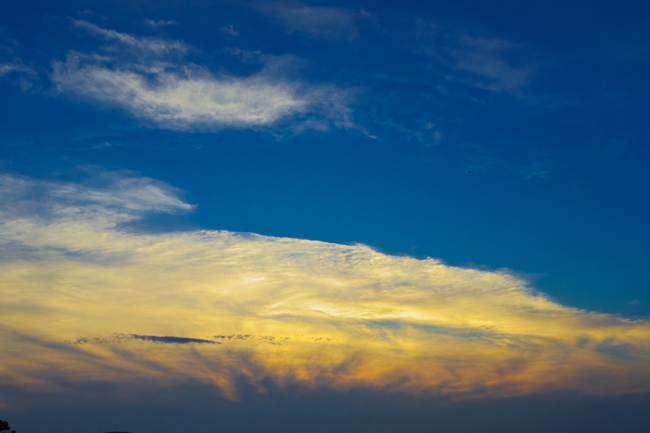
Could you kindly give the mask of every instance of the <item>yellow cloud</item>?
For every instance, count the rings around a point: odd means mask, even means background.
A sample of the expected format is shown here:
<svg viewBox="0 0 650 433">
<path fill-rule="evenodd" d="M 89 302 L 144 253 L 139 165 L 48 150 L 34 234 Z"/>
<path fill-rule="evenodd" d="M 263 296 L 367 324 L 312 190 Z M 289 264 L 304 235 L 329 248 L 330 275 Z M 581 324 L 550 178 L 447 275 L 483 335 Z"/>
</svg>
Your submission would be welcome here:
<svg viewBox="0 0 650 433">
<path fill-rule="evenodd" d="M 260 388 L 268 377 L 281 386 L 298 383 L 305 386 L 344 389 L 359 386 L 383 390 L 461 398 L 514 395 L 553 390 L 572 390 L 602 394 L 650 391 L 650 323 L 564 307 L 531 290 L 525 282 L 509 274 L 450 267 L 437 260 L 385 255 L 363 245 L 346 245 L 218 231 L 147 234 L 124 229 L 122 225 L 151 211 L 180 211 L 190 209 L 167 187 L 147 178 L 111 178 L 103 188 L 4 177 L 0 184 L 5 206 L 0 213 L 0 241 L 5 252 L 0 268 L 0 381 L 33 390 L 61 391 L 60 376 L 68 381 L 167 384 L 191 380 L 212 383 L 230 398 L 238 398 L 237 380 L 243 377 Z"/>
</svg>

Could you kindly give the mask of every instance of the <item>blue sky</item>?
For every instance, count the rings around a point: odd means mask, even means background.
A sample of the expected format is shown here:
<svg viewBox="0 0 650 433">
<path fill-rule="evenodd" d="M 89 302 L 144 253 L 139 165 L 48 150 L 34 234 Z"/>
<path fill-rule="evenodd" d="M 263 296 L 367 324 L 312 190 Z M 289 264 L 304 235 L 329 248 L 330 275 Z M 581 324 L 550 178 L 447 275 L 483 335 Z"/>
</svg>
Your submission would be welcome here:
<svg viewBox="0 0 650 433">
<path fill-rule="evenodd" d="M 182 233 L 189 236 L 178 250 L 204 244 L 197 233 L 238 232 L 290 239 L 301 247 L 306 240 L 337 244 L 341 254 L 368 254 L 365 245 L 391 262 L 391 269 L 411 269 L 410 257 L 426 264 L 429 257 L 471 279 L 474 270 L 489 278 L 515 278 L 511 284 L 563 308 L 646 326 L 650 311 L 647 264 L 650 257 L 649 130 L 650 5 L 643 2 L 402 2 L 194 1 L 102 1 L 14 2 L 3 6 L 0 18 L 0 172 L 3 176 L 3 263 L 13 267 L 17 257 L 29 264 L 74 262 L 124 249 L 127 242 Z M 597 353 L 637 353 L 647 363 L 647 348 L 612 331 L 592 346 Z M 150 328 L 104 330 L 138 336 L 160 331 L 173 338 L 207 338 L 207 334 L 170 334 L 175 328 Z M 17 234 L 24 221 L 35 221 L 40 240 Z M 289 261 L 297 257 L 255 240 L 256 247 Z M 278 268 L 268 265 L 253 275 L 274 275 Z M 297 254 L 317 254 L 322 245 L 316 243 Z M 120 238 L 119 246 L 100 245 L 99 239 Z M 81 247 L 83 237 L 96 236 L 97 242 Z M 254 267 L 250 258 L 242 258 L 241 269 Z M 523 388 L 500 396 L 528 394 Z M 63 257 L 49 257 L 54 251 L 68 251 Z M 545 385 L 534 392 L 558 391 Z"/>
</svg>

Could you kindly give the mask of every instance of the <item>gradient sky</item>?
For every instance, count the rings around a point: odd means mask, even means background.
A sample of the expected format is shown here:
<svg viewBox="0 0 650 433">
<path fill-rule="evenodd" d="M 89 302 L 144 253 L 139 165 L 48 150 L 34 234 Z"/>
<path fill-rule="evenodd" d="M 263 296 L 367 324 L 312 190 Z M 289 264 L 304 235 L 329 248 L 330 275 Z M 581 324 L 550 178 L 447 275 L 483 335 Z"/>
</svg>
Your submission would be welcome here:
<svg viewBox="0 0 650 433">
<path fill-rule="evenodd" d="M 395 1 L 84 1 L 10 2 L 0 5 L 0 416 L 20 432 L 134 431 L 313 432 L 644 431 L 650 421 L 650 299 L 648 267 L 650 256 L 650 121 L 650 6 L 647 2 Z"/>
</svg>

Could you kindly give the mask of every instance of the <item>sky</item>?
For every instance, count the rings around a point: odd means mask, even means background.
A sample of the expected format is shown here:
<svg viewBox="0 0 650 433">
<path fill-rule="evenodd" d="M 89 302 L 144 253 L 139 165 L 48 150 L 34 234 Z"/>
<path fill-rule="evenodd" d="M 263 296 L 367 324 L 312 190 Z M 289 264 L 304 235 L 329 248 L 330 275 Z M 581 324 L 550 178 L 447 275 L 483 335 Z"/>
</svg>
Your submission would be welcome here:
<svg viewBox="0 0 650 433">
<path fill-rule="evenodd" d="M 0 349 L 0 416 L 19 432 L 302 432 L 495 432 L 644 431 L 650 419 L 650 278 L 646 269 L 650 256 L 650 122 L 650 6 L 647 2 L 395 1 L 121 1 L 25 1 L 0 4 Z"/>
</svg>

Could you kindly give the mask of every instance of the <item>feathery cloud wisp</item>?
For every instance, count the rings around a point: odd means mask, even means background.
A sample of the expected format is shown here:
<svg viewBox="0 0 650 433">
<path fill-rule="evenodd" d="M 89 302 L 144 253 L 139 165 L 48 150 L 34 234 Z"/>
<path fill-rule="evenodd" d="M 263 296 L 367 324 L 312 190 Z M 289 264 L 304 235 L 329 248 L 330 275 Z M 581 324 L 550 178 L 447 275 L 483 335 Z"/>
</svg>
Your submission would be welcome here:
<svg viewBox="0 0 650 433">
<path fill-rule="evenodd" d="M 38 80 L 38 75 L 35 69 L 31 66 L 25 64 L 23 60 L 16 52 L 17 43 L 12 40 L 5 40 L 0 43 L 0 78 L 6 75 L 15 74 L 18 78 L 17 83 L 23 90 L 27 90 L 33 86 Z"/>
<path fill-rule="evenodd" d="M 530 84 L 538 68 L 538 62 L 531 60 L 530 49 L 524 45 L 515 43 L 499 37 L 479 36 L 473 36 L 462 30 L 455 29 L 424 21 L 418 20 L 418 39 L 425 41 L 421 46 L 421 50 L 428 54 L 447 70 L 447 79 L 463 83 L 467 85 L 499 93 L 507 93 L 520 97 L 524 95 L 524 91 Z"/>
<path fill-rule="evenodd" d="M 355 13 L 347 9 L 334 7 L 308 6 L 296 1 L 291 2 L 275 1 L 273 2 L 262 2 L 257 5 L 257 10 L 270 16 L 277 23 L 285 28 L 288 33 L 300 32 L 315 37 L 320 37 L 330 39 L 355 39 L 358 33 L 354 21 Z"/>
<path fill-rule="evenodd" d="M 458 44 L 451 52 L 451 56 L 454 60 L 456 70 L 474 75 L 474 79 L 470 81 L 474 86 L 497 92 L 504 92 L 516 94 L 524 87 L 529 84 L 531 77 L 535 71 L 535 65 L 531 63 L 517 64 L 507 60 L 508 54 L 515 52 L 521 48 L 510 42 L 500 38 L 493 38 L 465 36 L 459 39 Z"/>
<path fill-rule="evenodd" d="M 287 80 L 275 67 L 264 68 L 256 74 L 244 77 L 224 75 L 216 76 L 207 69 L 185 60 L 185 55 L 193 49 L 183 42 L 141 37 L 101 28 L 85 21 L 74 21 L 76 26 L 107 41 L 102 55 L 69 52 L 65 61 L 54 61 L 51 79 L 59 92 L 125 109 L 136 117 L 151 122 L 160 128 L 179 130 L 267 127 L 282 121 L 289 122 L 293 120 L 299 125 L 293 129 L 299 130 L 308 127 L 325 129 L 332 124 L 341 127 L 352 127 L 347 93 L 332 86 L 322 86 Z"/>
</svg>

